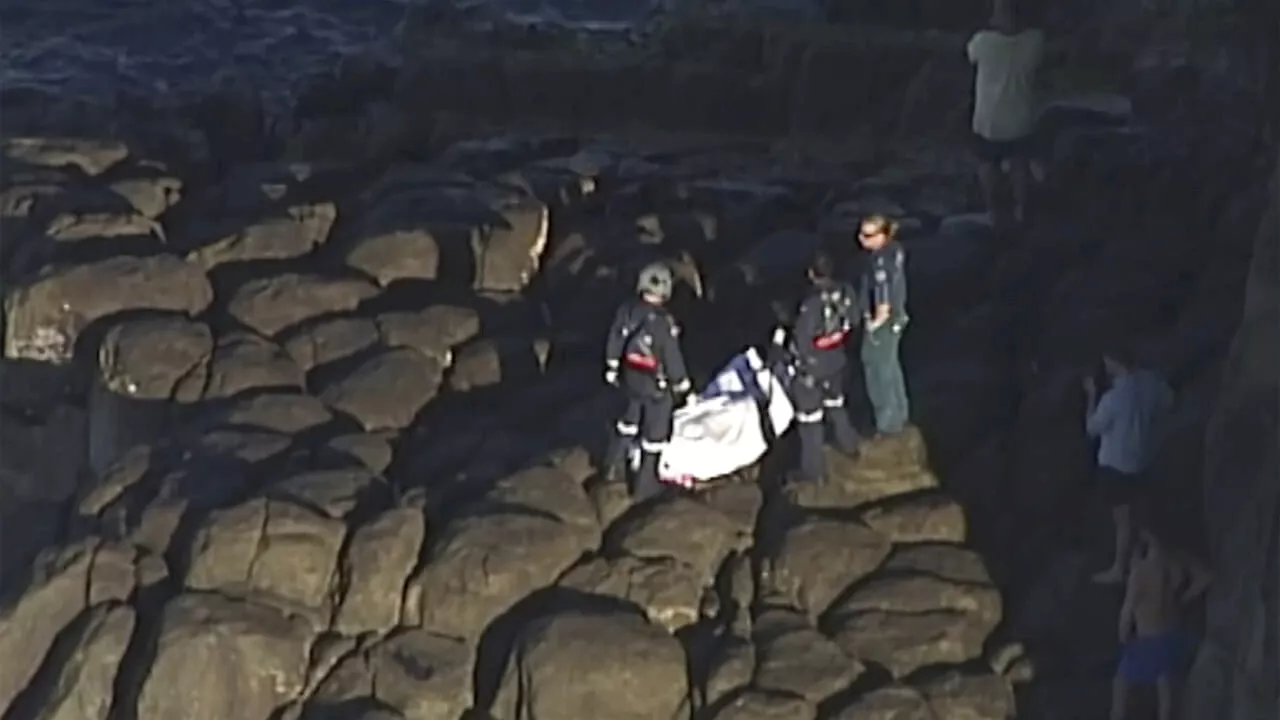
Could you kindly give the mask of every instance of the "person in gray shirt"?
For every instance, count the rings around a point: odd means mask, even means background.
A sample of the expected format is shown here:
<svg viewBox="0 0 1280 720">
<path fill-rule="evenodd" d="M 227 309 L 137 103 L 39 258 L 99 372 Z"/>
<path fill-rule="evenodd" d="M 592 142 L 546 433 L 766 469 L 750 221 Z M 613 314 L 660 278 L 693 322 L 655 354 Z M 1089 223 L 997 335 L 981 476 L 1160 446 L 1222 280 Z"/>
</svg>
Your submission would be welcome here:
<svg viewBox="0 0 1280 720">
<path fill-rule="evenodd" d="M 1115 533 L 1115 556 L 1110 567 L 1094 576 L 1093 581 L 1104 584 L 1121 584 L 1124 580 L 1129 559 L 1132 532 L 1130 518 L 1131 506 L 1143 493 L 1144 474 L 1150 461 L 1154 431 L 1160 418 L 1172 408 L 1174 394 L 1163 378 L 1153 371 L 1134 367 L 1115 352 L 1104 357 L 1103 363 L 1112 385 L 1099 399 L 1093 376 L 1087 377 L 1083 383 L 1087 401 L 1086 430 L 1089 436 L 1098 439 L 1098 482 L 1111 507 Z"/>
</svg>

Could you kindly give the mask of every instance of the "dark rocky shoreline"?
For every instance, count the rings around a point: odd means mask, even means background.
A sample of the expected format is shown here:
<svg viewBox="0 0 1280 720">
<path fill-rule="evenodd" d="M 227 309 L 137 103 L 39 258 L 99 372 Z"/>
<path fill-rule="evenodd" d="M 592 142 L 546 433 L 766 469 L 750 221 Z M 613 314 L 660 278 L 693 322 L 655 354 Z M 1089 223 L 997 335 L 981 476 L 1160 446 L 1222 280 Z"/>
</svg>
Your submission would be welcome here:
<svg viewBox="0 0 1280 720">
<path fill-rule="evenodd" d="M 978 215 L 968 167 L 935 106 L 962 118 L 941 50 L 916 46 L 891 112 L 860 123 L 857 99 L 822 105 L 849 77 L 813 73 L 854 59 L 806 44 L 799 64 L 750 66 L 731 52 L 691 70 L 658 64 L 647 84 L 617 86 L 638 104 L 614 107 L 590 93 L 637 74 L 618 65 L 591 82 L 555 52 L 493 66 L 496 50 L 441 64 L 446 47 L 401 70 L 346 62 L 287 132 L 266 128 L 252 98 L 225 94 L 186 110 L 68 111 L 31 99 L 32 113 L 6 123 L 0 258 L 5 297 L 0 466 L 0 699 L 4 720 L 332 719 L 423 720 L 554 718 L 881 719 L 1094 717 L 1105 711 L 1116 598 L 1085 583 L 1096 554 L 1077 378 L 1104 347 L 1129 339 L 1174 379 L 1182 398 L 1176 432 L 1161 453 L 1159 469 L 1198 526 L 1201 443 L 1241 305 L 1267 178 L 1245 100 L 1173 67 L 1134 75 L 1125 113 L 1059 106 L 1044 144 L 1051 172 L 1038 222 L 1018 238 L 999 238 Z M 872 445 L 857 463 L 839 463 L 831 486 L 787 492 L 776 483 L 788 449 L 698 495 L 630 508 L 621 487 L 599 484 L 592 464 L 611 419 L 613 397 L 599 381 L 598 338 L 630 271 L 654 256 L 674 262 L 682 282 L 676 304 L 699 378 L 766 332 L 813 246 L 846 244 L 851 220 L 872 209 L 907 217 L 914 325 L 904 351 L 920 431 Z M 681 44 L 704 51 L 797 47 L 779 33 Z M 912 122 L 942 129 L 909 149 Z M 810 73 L 759 82 L 782 66 Z M 800 89 L 785 103 L 769 93 L 788 84 Z M 1211 260 L 1199 252 L 1206 233 L 1217 238 Z"/>
</svg>

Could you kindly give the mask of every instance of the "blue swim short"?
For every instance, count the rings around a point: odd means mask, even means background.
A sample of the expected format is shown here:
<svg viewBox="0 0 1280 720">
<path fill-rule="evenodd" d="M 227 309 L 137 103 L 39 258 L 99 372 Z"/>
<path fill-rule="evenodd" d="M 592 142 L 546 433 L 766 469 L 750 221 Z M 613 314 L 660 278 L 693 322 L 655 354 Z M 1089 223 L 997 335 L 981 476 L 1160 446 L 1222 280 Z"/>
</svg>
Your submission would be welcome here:
<svg viewBox="0 0 1280 720">
<path fill-rule="evenodd" d="M 1129 641 L 1122 650 L 1119 668 L 1121 676 L 1129 683 L 1139 685 L 1147 685 L 1155 683 L 1159 678 L 1173 676 L 1179 669 L 1184 642 L 1181 634 L 1175 630 L 1147 637 L 1137 637 Z"/>
</svg>

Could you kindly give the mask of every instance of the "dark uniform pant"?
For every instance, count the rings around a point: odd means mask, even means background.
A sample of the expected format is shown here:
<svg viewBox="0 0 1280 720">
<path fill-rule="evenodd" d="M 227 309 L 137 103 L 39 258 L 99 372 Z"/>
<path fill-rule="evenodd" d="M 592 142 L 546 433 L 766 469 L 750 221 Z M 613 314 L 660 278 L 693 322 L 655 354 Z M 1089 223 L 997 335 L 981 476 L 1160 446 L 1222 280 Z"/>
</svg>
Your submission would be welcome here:
<svg viewBox="0 0 1280 720">
<path fill-rule="evenodd" d="M 630 449 L 639 441 L 640 459 L 639 467 L 630 487 L 631 496 L 640 501 L 658 494 L 662 489 L 658 476 L 658 462 L 661 453 L 669 442 L 673 424 L 674 398 L 669 393 L 653 394 L 629 393 L 627 407 L 615 426 L 615 435 L 606 458 L 606 471 L 613 475 L 626 467 Z"/>
<path fill-rule="evenodd" d="M 793 398 L 796 413 L 795 417 L 800 444 L 800 475 L 802 480 L 820 482 L 826 478 L 825 448 L 825 429 L 830 429 L 833 442 L 841 452 L 852 454 L 857 451 L 859 439 L 845 408 L 845 398 L 842 378 L 839 374 L 827 377 L 816 377 L 801 373 L 794 381 Z"/>
<path fill-rule="evenodd" d="M 901 333 L 886 325 L 865 334 L 861 348 L 861 356 L 868 399 L 873 407 L 876 429 L 881 433 L 894 434 L 902 431 L 908 422 L 910 413 L 908 396 L 899 356 Z"/>
</svg>

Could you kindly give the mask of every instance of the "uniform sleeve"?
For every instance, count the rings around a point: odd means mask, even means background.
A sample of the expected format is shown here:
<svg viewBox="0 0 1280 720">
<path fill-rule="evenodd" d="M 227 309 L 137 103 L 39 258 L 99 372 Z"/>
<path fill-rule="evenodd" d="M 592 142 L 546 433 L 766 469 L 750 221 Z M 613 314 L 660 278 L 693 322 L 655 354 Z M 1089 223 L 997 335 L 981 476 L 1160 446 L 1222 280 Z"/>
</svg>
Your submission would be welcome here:
<svg viewBox="0 0 1280 720">
<path fill-rule="evenodd" d="M 659 316 L 659 320 L 655 324 L 655 346 L 659 354 L 662 367 L 673 389 L 682 391 L 688 388 L 689 382 L 687 370 L 678 338 L 675 324 L 671 318 L 664 316 Z"/>
<path fill-rule="evenodd" d="M 850 284 L 846 283 L 842 289 L 843 295 L 843 303 L 850 330 L 860 324 L 863 311 L 857 290 Z"/>
<path fill-rule="evenodd" d="M 819 304 L 812 298 L 807 298 L 800 306 L 793 332 L 793 336 L 796 354 L 802 365 L 809 365 L 817 360 L 817 351 L 812 342 L 818 334 L 819 324 Z"/>
<path fill-rule="evenodd" d="M 888 292 L 891 309 L 891 317 L 895 323 L 904 322 L 907 318 L 906 308 L 907 304 L 907 281 L 905 269 L 905 250 L 899 245 L 895 250 L 891 263 L 891 267 L 889 271 L 889 285 Z"/>
<path fill-rule="evenodd" d="M 624 305 L 616 311 L 606 342 L 605 357 L 606 367 L 615 368 L 619 366 L 622 354 L 625 350 L 627 325 L 628 307 Z"/>
</svg>

